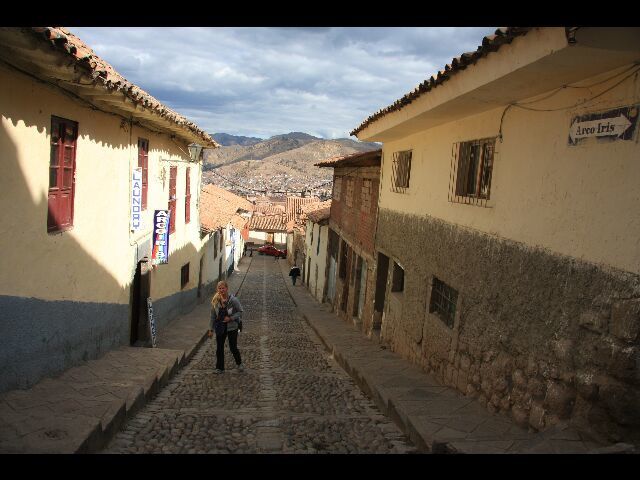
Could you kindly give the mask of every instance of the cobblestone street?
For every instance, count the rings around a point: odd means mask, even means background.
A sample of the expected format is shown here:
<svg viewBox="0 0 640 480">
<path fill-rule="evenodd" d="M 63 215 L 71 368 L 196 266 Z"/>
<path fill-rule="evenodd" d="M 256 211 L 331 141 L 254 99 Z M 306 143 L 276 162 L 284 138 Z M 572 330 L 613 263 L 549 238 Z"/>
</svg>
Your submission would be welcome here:
<svg viewBox="0 0 640 480">
<path fill-rule="evenodd" d="M 214 375 L 215 339 L 205 341 L 188 365 L 174 377 L 160 393 L 116 434 L 103 453 L 411 453 L 417 451 L 391 420 L 385 417 L 329 355 L 318 338 L 298 313 L 287 291 L 278 263 L 271 257 L 255 256 L 238 295 L 244 307 L 244 330 L 239 336 L 238 343 L 245 369 L 242 373 L 237 370 L 227 344 L 225 348 L 225 374 Z"/>
</svg>

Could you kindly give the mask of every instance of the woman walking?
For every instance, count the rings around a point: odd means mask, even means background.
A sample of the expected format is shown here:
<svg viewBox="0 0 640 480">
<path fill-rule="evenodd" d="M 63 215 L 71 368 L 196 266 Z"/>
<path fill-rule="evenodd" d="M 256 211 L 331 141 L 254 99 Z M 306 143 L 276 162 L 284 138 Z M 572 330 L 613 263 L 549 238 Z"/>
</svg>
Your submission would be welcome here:
<svg viewBox="0 0 640 480">
<path fill-rule="evenodd" d="M 218 374 L 224 373 L 224 346 L 226 338 L 229 337 L 229 347 L 239 370 L 243 372 L 243 366 L 241 362 L 241 356 L 237 346 L 238 328 L 242 318 L 243 309 L 238 299 L 234 296 L 228 293 L 228 284 L 224 281 L 219 281 L 217 285 L 217 292 L 213 297 L 208 335 L 211 339 L 214 330 L 216 335 L 216 364 L 215 373 Z"/>
</svg>

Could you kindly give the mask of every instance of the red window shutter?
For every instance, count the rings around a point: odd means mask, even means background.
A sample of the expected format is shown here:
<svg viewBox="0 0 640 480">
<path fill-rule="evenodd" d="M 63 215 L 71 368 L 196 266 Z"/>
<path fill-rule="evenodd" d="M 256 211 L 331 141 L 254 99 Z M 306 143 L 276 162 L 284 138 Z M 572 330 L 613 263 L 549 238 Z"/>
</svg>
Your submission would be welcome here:
<svg viewBox="0 0 640 480">
<path fill-rule="evenodd" d="M 149 142 L 147 139 L 139 138 L 138 141 L 138 167 L 142 169 L 142 210 L 146 210 L 147 206 L 148 177 L 148 158 Z"/>
<path fill-rule="evenodd" d="M 176 214 L 175 216 L 176 206 L 176 187 L 177 167 L 173 166 L 170 169 L 169 195 L 170 222 L 170 234 L 175 232 L 175 222 Z"/>
<path fill-rule="evenodd" d="M 75 164 L 77 141 L 78 123 L 70 120 L 52 116 L 51 131 L 51 142 L 49 176 L 48 207 L 47 232 L 66 231 L 73 226 L 75 182 Z"/>
<path fill-rule="evenodd" d="M 190 167 L 187 167 L 186 172 L 186 182 L 185 209 L 185 224 L 188 224 L 190 221 L 190 200 L 191 196 L 190 191 Z"/>
</svg>

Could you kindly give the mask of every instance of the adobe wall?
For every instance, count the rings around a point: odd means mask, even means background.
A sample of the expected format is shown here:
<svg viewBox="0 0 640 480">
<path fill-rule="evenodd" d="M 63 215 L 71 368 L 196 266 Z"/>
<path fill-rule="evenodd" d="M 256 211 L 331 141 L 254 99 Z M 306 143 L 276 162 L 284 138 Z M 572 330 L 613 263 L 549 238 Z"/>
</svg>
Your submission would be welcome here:
<svg viewBox="0 0 640 480">
<path fill-rule="evenodd" d="M 445 383 L 477 399 L 490 410 L 509 413 L 520 425 L 542 430 L 562 420 L 590 426 L 613 441 L 640 437 L 640 387 L 638 334 L 640 330 L 640 275 L 595 264 L 457 226 L 432 217 L 402 214 L 381 208 L 378 226 L 378 249 L 390 257 L 390 269 L 395 259 L 405 267 L 404 293 L 387 293 L 381 340 L 404 357 L 433 373 Z M 454 328 L 450 328 L 435 314 L 429 313 L 430 285 L 434 275 L 459 291 Z"/>
</svg>

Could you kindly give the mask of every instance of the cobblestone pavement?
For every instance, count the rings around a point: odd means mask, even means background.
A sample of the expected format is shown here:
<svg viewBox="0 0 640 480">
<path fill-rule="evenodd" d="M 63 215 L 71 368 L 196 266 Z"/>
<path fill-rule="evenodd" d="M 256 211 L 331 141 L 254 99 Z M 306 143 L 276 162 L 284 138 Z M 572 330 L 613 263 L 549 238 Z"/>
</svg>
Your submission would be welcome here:
<svg viewBox="0 0 640 480">
<path fill-rule="evenodd" d="M 244 307 L 244 331 L 240 333 L 238 343 L 245 369 L 242 373 L 237 370 L 227 344 L 225 352 L 225 374 L 213 375 L 215 359 L 215 341 L 207 340 L 184 369 L 176 375 L 160 393 L 116 434 L 103 453 L 415 453 L 416 449 L 391 420 L 385 417 L 329 355 L 318 338 L 297 312 L 285 286 L 279 266 L 269 257 L 254 257 L 238 296 Z"/>
</svg>

